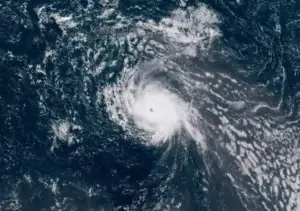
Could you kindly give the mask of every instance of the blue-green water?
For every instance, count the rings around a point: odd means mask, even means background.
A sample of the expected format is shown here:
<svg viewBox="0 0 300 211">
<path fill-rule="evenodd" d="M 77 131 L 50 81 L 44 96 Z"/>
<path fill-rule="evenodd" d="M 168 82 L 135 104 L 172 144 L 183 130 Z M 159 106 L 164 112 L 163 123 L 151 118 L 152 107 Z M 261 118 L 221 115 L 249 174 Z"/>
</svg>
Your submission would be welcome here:
<svg viewBox="0 0 300 211">
<path fill-rule="evenodd" d="M 300 90 L 299 61 L 299 14 L 300 4 L 295 1 L 183 1 L 116 1 L 95 0 L 53 1 L 23 1 L 3 0 L 0 5 L 0 210 L 79 210 L 164 210 L 243 211 L 271 210 L 296 211 L 300 209 L 299 102 Z M 165 141 L 153 144 L 139 123 L 124 106 L 127 99 L 124 95 L 129 74 L 138 75 L 132 84 L 164 83 L 169 91 L 197 111 L 193 116 L 198 120 L 197 125 L 191 124 L 203 137 L 200 145 L 195 136 L 189 136 L 189 125 L 182 128 L 183 132 L 161 132 L 173 135 Z M 142 81 L 145 70 L 150 75 L 146 81 Z M 168 128 L 174 129 L 172 121 Z"/>
</svg>

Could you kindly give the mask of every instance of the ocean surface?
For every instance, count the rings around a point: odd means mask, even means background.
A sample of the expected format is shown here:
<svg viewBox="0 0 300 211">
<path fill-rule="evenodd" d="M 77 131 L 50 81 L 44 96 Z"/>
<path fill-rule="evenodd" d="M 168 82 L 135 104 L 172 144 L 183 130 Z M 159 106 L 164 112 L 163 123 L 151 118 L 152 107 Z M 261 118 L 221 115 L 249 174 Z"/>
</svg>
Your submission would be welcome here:
<svg viewBox="0 0 300 211">
<path fill-rule="evenodd" d="M 247 211 L 300 211 L 300 1 L 224 0 L 193 1 L 180 0 L 1 0 L 0 5 L 0 211 L 124 211 Z"/>
</svg>

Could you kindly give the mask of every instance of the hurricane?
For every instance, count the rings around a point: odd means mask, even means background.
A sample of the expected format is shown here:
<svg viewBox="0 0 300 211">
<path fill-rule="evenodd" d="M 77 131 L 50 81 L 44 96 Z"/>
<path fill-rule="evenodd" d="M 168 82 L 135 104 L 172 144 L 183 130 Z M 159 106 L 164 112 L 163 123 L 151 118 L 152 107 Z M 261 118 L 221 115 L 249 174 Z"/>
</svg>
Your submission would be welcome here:
<svg viewBox="0 0 300 211">
<path fill-rule="evenodd" d="M 170 140 L 176 135 L 181 135 L 185 133 L 187 135 L 198 142 L 203 144 L 203 137 L 200 131 L 201 129 L 199 123 L 200 116 L 197 110 L 193 106 L 191 101 L 185 101 L 181 96 L 180 89 L 185 87 L 172 88 L 172 79 L 168 75 L 166 80 L 156 79 L 155 74 L 168 74 L 161 70 L 155 70 L 155 63 L 144 65 L 141 73 L 133 69 L 132 73 L 128 72 L 125 73 L 126 77 L 122 78 L 118 85 L 105 89 L 105 96 L 107 101 L 112 103 L 108 105 L 108 111 L 111 115 L 112 119 L 120 123 L 124 128 L 129 130 L 133 134 L 135 133 L 139 135 L 143 138 L 149 139 L 152 144 L 163 142 Z M 163 65 L 162 63 L 158 65 Z"/>
</svg>

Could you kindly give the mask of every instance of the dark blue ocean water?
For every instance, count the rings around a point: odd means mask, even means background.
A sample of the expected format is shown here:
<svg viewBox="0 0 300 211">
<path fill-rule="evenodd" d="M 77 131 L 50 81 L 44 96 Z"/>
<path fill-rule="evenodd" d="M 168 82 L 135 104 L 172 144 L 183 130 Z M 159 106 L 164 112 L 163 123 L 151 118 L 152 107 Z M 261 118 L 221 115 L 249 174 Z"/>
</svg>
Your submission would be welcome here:
<svg viewBox="0 0 300 211">
<path fill-rule="evenodd" d="M 227 176 L 212 153 L 204 156 L 211 161 L 209 173 L 202 157 L 191 143 L 188 147 L 189 156 L 180 153 L 180 144 L 176 145 L 162 163 L 160 158 L 167 146 L 156 147 L 140 144 L 137 137 L 128 137 L 121 128 L 110 120 L 105 108 L 104 98 L 98 98 L 98 91 L 108 83 L 116 81 L 122 68 L 122 63 L 105 68 L 100 74 L 94 75 L 85 73 L 86 67 L 95 71 L 102 61 L 123 60 L 125 50 L 111 44 L 110 39 L 117 35 L 110 28 L 110 23 L 98 23 L 96 17 L 104 12 L 109 4 L 118 8 L 118 13 L 135 21 L 150 20 L 159 21 L 181 5 L 178 1 L 165 1 L 123 0 L 111 2 L 88 0 L 62 1 L 57 0 L 49 1 L 28 0 L 24 1 L 2 0 L 0 4 L 0 210 L 67 210 L 167 210 L 161 197 L 164 186 L 171 190 L 164 198 L 176 196 L 175 200 L 181 201 L 182 205 L 178 210 L 228 211 L 257 210 L 265 210 L 260 196 L 246 199 L 240 195 Z M 228 1 L 202 1 L 219 14 L 222 20 L 219 26 L 223 35 L 213 46 L 204 60 L 198 59 L 207 67 L 220 69 L 253 86 L 262 85 L 278 99 L 283 99 L 279 109 L 284 114 L 290 114 L 288 119 L 295 120 L 299 119 L 300 63 L 299 47 L 300 37 L 299 23 L 300 1 L 256 1 L 252 0 Z M 55 18 L 42 19 L 38 11 L 42 7 L 47 15 L 51 13 L 76 17 L 79 24 L 69 33 L 83 33 L 89 37 L 84 45 L 78 46 L 78 40 L 70 41 L 62 28 Z M 72 133 L 72 144 L 61 143 L 53 133 L 55 123 L 59 124 L 63 119 L 81 127 L 70 126 L 67 131 Z M 93 48 L 99 44 L 103 46 L 102 54 L 88 63 L 83 57 L 90 47 Z M 49 49 L 55 49 L 58 55 L 55 61 L 45 56 Z M 201 2 L 187 1 L 183 7 L 196 7 Z M 166 182 L 175 164 L 178 168 L 170 182 Z M 266 205 L 271 210 L 275 210 L 271 203 Z M 162 204 L 161 208 L 154 207 L 158 203 Z M 126 29 L 122 29 L 119 33 L 126 33 Z M 266 111 L 266 115 L 272 115 L 272 112 Z"/>
</svg>

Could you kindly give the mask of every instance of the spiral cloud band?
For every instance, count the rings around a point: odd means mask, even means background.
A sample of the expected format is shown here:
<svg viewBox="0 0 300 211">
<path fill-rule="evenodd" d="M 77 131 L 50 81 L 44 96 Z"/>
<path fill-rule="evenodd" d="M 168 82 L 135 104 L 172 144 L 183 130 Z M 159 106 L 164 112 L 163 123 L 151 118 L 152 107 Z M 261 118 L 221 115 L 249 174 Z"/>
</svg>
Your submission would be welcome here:
<svg viewBox="0 0 300 211">
<path fill-rule="evenodd" d="M 126 40 L 131 55 L 138 59 L 133 62 L 127 57 L 120 76 L 115 83 L 107 85 L 103 93 L 109 118 L 122 127 L 129 134 L 150 144 L 172 143 L 172 141 L 192 139 L 208 152 L 212 152 L 220 162 L 220 166 L 227 172 L 228 177 L 238 190 L 241 197 L 245 202 L 255 206 L 267 208 L 273 206 L 272 210 L 299 210 L 300 205 L 299 160 L 299 149 L 297 141 L 299 136 L 299 121 L 289 120 L 293 112 L 286 114 L 279 109 L 284 99 L 276 100 L 279 95 L 267 91 L 266 87 L 256 84 L 250 84 L 230 73 L 239 72 L 245 74 L 243 68 L 229 72 L 224 68 L 208 69 L 205 65 L 201 66 L 202 59 L 208 54 L 214 41 L 220 37 L 221 33 L 217 26 L 220 21 L 217 14 L 203 4 L 197 8 L 177 9 L 168 17 L 164 18 L 158 22 L 151 21 L 138 23 L 133 31 Z M 229 51 L 224 50 L 218 53 L 226 58 L 230 55 Z M 251 200 L 258 195 L 261 205 Z M 282 67 L 283 83 L 286 76 Z M 274 199 L 279 202 L 274 205 Z"/>
</svg>

